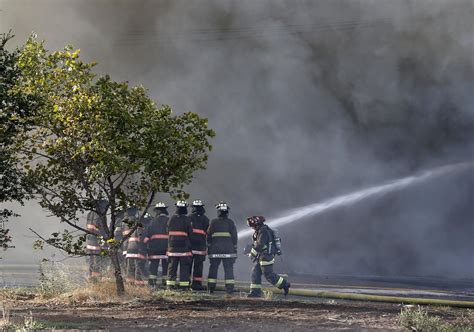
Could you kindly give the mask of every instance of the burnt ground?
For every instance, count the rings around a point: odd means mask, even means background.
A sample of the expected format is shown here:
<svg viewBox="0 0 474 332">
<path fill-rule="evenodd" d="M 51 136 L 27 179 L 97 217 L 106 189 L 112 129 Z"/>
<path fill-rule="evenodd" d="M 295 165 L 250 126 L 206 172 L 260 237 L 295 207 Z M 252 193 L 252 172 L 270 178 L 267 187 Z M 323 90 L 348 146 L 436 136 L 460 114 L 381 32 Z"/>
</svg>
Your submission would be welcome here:
<svg viewBox="0 0 474 332">
<path fill-rule="evenodd" d="M 82 304 L 78 305 L 17 301 L 11 311 L 11 320 L 21 322 L 27 317 L 31 316 L 45 327 L 60 329 L 81 329 L 125 331 L 136 330 L 183 330 L 206 331 L 212 330 L 221 331 L 296 331 L 339 330 L 403 330 L 397 323 L 397 317 L 401 309 L 401 305 L 364 302 L 337 302 L 324 300 L 323 302 L 304 302 L 297 300 L 285 300 L 245 299 L 237 295 L 231 298 L 214 297 L 201 300 L 181 301 L 171 301 L 162 299 L 134 300 L 124 303 Z M 454 320 L 459 309 L 437 308 L 429 309 L 445 321 Z"/>
</svg>

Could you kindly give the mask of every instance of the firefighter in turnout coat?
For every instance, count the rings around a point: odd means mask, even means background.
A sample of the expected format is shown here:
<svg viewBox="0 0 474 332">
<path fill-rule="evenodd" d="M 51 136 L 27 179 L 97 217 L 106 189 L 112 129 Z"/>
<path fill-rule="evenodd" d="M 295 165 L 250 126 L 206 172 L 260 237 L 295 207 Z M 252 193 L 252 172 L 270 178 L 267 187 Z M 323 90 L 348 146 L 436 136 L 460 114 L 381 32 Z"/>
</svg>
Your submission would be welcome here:
<svg viewBox="0 0 474 332">
<path fill-rule="evenodd" d="M 265 218 L 262 216 L 254 216 L 247 219 L 248 226 L 253 228 L 255 232 L 253 235 L 253 244 L 250 252 L 250 256 L 253 260 L 253 266 L 252 270 L 250 292 L 247 297 L 262 297 L 261 281 L 262 273 L 272 285 L 284 290 L 284 295 L 287 295 L 291 284 L 284 278 L 280 276 L 273 271 L 273 267 L 275 260 L 275 253 L 274 238 L 272 230 L 268 226 L 264 224 Z"/>
<path fill-rule="evenodd" d="M 210 264 L 208 278 L 208 289 L 209 293 L 213 293 L 215 289 L 217 281 L 218 269 L 221 262 L 222 262 L 224 267 L 225 283 L 226 292 L 230 294 L 234 291 L 234 283 L 235 285 L 233 266 L 237 256 L 237 232 L 234 222 L 227 217 L 230 209 L 228 205 L 224 202 L 220 202 L 216 207 L 218 214 L 218 218 L 211 220 L 207 233 L 207 239 L 209 246 L 209 256 Z"/>
<path fill-rule="evenodd" d="M 146 264 L 146 250 L 144 242 L 144 230 L 141 224 L 131 234 L 127 241 L 126 250 L 127 280 L 138 285 L 144 285 L 146 281 L 144 281 L 146 274 L 145 268 Z M 127 209 L 127 215 L 126 219 L 128 219 L 130 224 L 131 225 L 138 222 L 139 210 L 135 207 Z M 127 224 L 124 235 L 130 234 L 131 229 Z"/>
<path fill-rule="evenodd" d="M 192 232 L 192 228 L 190 220 L 187 214 L 188 202 L 180 200 L 176 202 L 176 214 L 172 216 L 168 222 L 168 249 L 167 253 L 168 259 L 168 271 L 166 284 L 169 289 L 178 288 L 184 290 L 190 287 L 190 271 L 192 260 L 192 255 L 190 239 Z M 178 271 L 179 266 L 179 283 L 176 282 Z"/>
<path fill-rule="evenodd" d="M 166 254 L 168 246 L 168 236 L 167 225 L 169 220 L 168 215 L 167 206 L 162 202 L 158 202 L 154 209 L 155 215 L 146 229 L 145 234 L 144 242 L 147 246 L 147 256 L 150 263 L 149 270 L 149 285 L 152 287 L 156 287 L 158 276 L 158 269 L 161 261 L 162 271 L 162 285 L 166 286 L 166 278 L 168 267 L 168 258 Z"/>
<path fill-rule="evenodd" d="M 114 232 L 114 236 L 115 240 L 119 242 L 123 240 L 123 236 L 122 232 L 123 228 L 123 220 L 125 216 L 125 214 L 123 210 L 118 208 L 117 212 L 115 228 Z M 121 254 L 119 257 L 119 261 L 121 268 L 121 269 L 125 276 L 126 271 L 125 266 L 125 256 Z M 120 248 L 120 251 L 123 252 L 124 244 L 123 246 L 123 242 Z"/>
<path fill-rule="evenodd" d="M 192 277 L 192 290 L 203 290 L 202 282 L 203 278 L 203 266 L 207 252 L 206 232 L 209 226 L 209 220 L 205 214 L 204 205 L 201 200 L 194 200 L 192 206 L 193 210 L 190 217 L 192 226 L 191 247 L 193 256 Z"/>
<path fill-rule="evenodd" d="M 86 253 L 88 254 L 89 272 L 89 277 L 91 281 L 96 282 L 101 278 L 107 266 L 107 258 L 100 255 L 102 250 L 107 248 L 106 244 L 101 244 L 100 238 L 104 239 L 107 235 L 106 231 L 103 226 L 100 215 L 97 213 L 92 211 L 87 214 L 87 220 L 86 229 L 94 234 L 87 234 L 86 239 Z M 98 207 L 101 213 L 105 213 L 108 208 L 108 201 L 104 200 L 99 200 Z"/>
</svg>

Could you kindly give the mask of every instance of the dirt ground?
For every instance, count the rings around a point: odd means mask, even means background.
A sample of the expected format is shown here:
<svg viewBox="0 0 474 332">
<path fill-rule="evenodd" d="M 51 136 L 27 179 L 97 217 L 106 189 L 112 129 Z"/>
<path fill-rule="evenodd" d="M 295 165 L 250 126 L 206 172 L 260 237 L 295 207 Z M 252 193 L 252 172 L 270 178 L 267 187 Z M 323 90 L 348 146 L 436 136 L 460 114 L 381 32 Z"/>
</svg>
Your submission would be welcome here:
<svg viewBox="0 0 474 332">
<path fill-rule="evenodd" d="M 17 322 L 22 321 L 27 317 L 32 317 L 44 327 L 63 329 L 110 330 L 116 331 L 145 330 L 166 331 L 170 330 L 217 331 L 303 331 L 334 330 L 391 330 L 400 331 L 404 330 L 397 324 L 397 316 L 401 309 L 400 305 L 362 302 L 336 302 L 326 300 L 318 303 L 287 300 L 244 299 L 239 296 L 224 298 L 218 296 L 201 300 L 171 301 L 162 299 L 136 300 L 118 304 L 110 303 L 79 305 L 44 303 L 17 299 L 11 309 L 10 319 Z M 442 309 L 435 313 L 448 321 L 455 316 L 454 309 Z"/>
<path fill-rule="evenodd" d="M 151 301 L 117 305 L 50 307 L 44 306 L 28 307 L 17 307 L 12 314 L 14 319 L 21 319 L 31 313 L 35 319 L 60 328 L 128 330 L 141 329 L 166 330 L 174 329 L 179 330 L 189 329 L 200 331 L 215 329 L 221 331 L 255 331 L 270 330 L 274 331 L 332 329 L 398 329 L 395 319 L 400 309 L 395 306 L 360 304 L 352 304 L 304 303 L 292 301 L 275 301 L 236 299 L 227 300 L 209 300 L 175 303 L 176 304 L 160 301 Z"/>
</svg>

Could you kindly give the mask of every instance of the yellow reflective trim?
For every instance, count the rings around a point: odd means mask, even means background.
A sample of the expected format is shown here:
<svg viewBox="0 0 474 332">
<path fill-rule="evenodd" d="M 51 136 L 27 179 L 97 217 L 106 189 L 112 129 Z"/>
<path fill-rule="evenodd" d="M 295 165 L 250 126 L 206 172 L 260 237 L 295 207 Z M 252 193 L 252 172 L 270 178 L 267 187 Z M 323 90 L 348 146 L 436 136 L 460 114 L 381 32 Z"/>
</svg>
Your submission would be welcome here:
<svg viewBox="0 0 474 332">
<path fill-rule="evenodd" d="M 214 232 L 216 233 L 212 233 L 211 236 L 214 237 L 231 237 L 231 236 L 230 232 Z"/>
<path fill-rule="evenodd" d="M 233 279 L 228 279 L 230 280 L 225 280 L 225 284 L 235 284 L 235 280 Z"/>
<path fill-rule="evenodd" d="M 166 283 L 166 285 L 176 285 L 176 281 L 172 280 L 167 280 Z"/>
<path fill-rule="evenodd" d="M 277 287 L 281 286 L 282 282 L 283 284 L 284 278 L 280 277 L 278 281 L 275 285 Z"/>
<path fill-rule="evenodd" d="M 275 259 L 270 260 L 272 261 L 260 261 L 260 265 L 263 266 L 271 265 L 274 264 L 275 260 Z"/>
<path fill-rule="evenodd" d="M 189 286 L 190 284 L 190 282 L 189 281 L 185 281 L 181 282 L 180 280 L 179 285 L 180 286 Z"/>
<path fill-rule="evenodd" d="M 251 250 L 251 254 L 255 256 L 259 255 L 258 254 L 258 253 L 253 247 Z"/>
<path fill-rule="evenodd" d="M 263 266 L 271 265 L 274 264 L 275 260 L 273 259 L 270 261 L 260 261 L 260 265 Z"/>
<path fill-rule="evenodd" d="M 217 283 L 217 279 L 212 278 L 208 278 L 207 282 L 208 280 L 208 283 Z"/>
<path fill-rule="evenodd" d="M 250 287 L 252 289 L 260 289 L 262 288 L 261 284 L 251 284 Z"/>
</svg>

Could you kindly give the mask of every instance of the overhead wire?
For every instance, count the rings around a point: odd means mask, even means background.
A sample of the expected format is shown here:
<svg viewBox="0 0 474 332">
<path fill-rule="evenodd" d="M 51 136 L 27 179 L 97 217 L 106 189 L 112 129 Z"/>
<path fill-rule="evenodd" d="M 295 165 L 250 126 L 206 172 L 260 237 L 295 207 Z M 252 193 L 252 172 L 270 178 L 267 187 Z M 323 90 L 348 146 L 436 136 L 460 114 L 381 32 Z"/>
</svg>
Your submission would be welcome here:
<svg viewBox="0 0 474 332">
<path fill-rule="evenodd" d="M 342 21 L 334 23 L 296 24 L 276 24 L 272 25 L 234 28 L 214 29 L 194 29 L 170 32 L 158 32 L 143 30 L 131 30 L 124 33 L 125 38 L 120 38 L 114 43 L 120 45 L 130 45 L 158 43 L 168 43 L 174 41 L 205 42 L 220 41 L 227 41 L 251 39 L 257 39 L 274 35 L 279 34 L 280 36 L 285 34 L 290 35 L 305 34 L 326 31 L 347 31 L 372 28 L 390 24 L 387 19 L 376 19 L 378 20 Z"/>
</svg>

